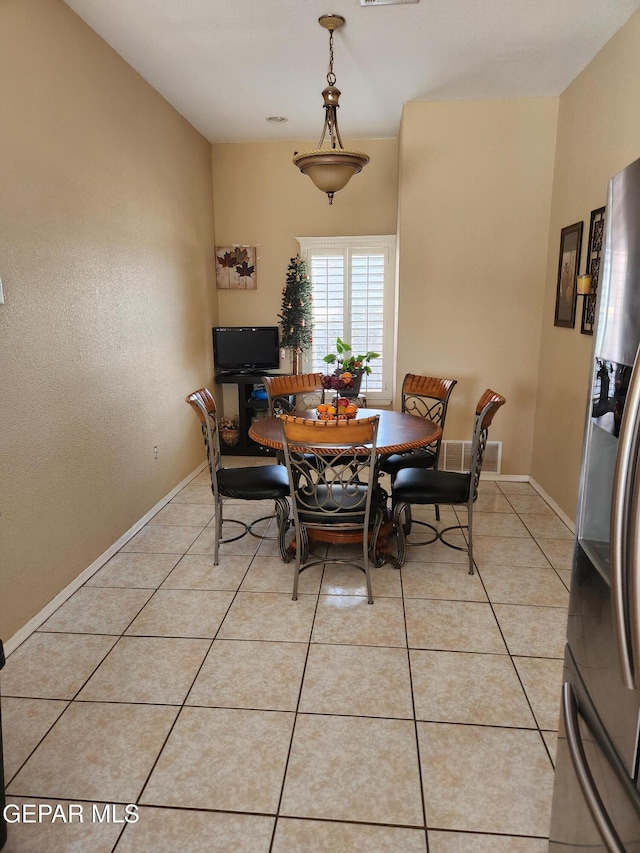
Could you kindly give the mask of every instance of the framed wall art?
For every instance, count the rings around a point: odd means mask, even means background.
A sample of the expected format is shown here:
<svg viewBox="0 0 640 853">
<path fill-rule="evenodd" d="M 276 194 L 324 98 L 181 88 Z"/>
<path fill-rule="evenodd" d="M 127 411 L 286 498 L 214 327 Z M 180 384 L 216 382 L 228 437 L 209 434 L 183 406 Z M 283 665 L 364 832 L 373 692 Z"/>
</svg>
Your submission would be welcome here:
<svg viewBox="0 0 640 853">
<path fill-rule="evenodd" d="M 233 246 L 231 247 L 216 247 L 215 251 L 216 273 L 216 285 L 218 289 L 243 290 L 257 290 L 256 267 L 256 247 L 242 246 Z"/>
<path fill-rule="evenodd" d="M 606 208 L 604 206 L 591 211 L 590 225 L 587 250 L 585 273 L 592 276 L 591 293 L 584 297 L 580 330 L 582 334 L 593 335 L 595 320 L 595 312 L 601 265 L 601 255 L 603 246 Z"/>
<path fill-rule="evenodd" d="M 578 266 L 580 258 L 583 226 L 584 222 L 580 221 L 561 230 L 554 326 L 573 328 L 575 323 L 575 319 L 577 295 L 576 286 Z"/>
</svg>

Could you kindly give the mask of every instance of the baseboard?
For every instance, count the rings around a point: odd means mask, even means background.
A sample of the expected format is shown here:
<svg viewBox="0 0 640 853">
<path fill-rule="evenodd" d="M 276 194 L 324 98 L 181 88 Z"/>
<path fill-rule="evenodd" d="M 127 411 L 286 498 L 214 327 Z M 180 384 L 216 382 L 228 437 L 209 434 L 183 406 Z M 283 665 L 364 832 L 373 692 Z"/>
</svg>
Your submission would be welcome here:
<svg viewBox="0 0 640 853">
<path fill-rule="evenodd" d="M 492 473 L 481 471 L 481 480 L 492 481 L 529 482 L 530 479 L 528 475 L 511 475 Z"/>
<path fill-rule="evenodd" d="M 57 609 L 113 556 L 163 508 L 193 479 L 206 468 L 207 463 L 203 462 L 197 469 L 185 478 L 164 497 L 99 557 L 70 583 L 50 602 L 23 627 L 4 643 L 4 651 L 7 656 L 20 645 L 52 615 Z"/>
<path fill-rule="evenodd" d="M 543 499 L 554 511 L 558 515 L 571 531 L 575 534 L 575 522 L 567 516 L 564 512 L 558 505 L 532 477 L 527 475 L 486 474 L 482 471 L 481 480 L 489 481 L 528 482 Z"/>
<path fill-rule="evenodd" d="M 551 507 L 567 526 L 574 535 L 575 533 L 575 521 L 569 518 L 566 514 L 550 496 L 545 491 L 533 478 L 529 477 L 528 480 L 533 487 L 538 493 Z"/>
</svg>

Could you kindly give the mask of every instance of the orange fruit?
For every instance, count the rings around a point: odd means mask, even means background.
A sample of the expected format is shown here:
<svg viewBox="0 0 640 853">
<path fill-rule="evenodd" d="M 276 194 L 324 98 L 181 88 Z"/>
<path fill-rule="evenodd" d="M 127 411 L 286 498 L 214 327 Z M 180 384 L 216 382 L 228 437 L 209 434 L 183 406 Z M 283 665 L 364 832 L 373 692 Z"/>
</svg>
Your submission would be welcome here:
<svg viewBox="0 0 640 853">
<path fill-rule="evenodd" d="M 327 412 L 328 410 L 328 405 L 322 403 L 317 406 L 317 411 L 320 412 Z"/>
</svg>

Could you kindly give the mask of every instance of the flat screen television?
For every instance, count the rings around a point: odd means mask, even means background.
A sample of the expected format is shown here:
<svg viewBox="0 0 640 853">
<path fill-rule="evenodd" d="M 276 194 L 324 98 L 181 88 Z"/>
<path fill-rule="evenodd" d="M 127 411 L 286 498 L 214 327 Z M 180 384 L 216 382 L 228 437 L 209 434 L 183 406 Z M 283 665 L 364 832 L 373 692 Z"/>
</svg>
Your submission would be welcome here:
<svg viewBox="0 0 640 853">
<path fill-rule="evenodd" d="M 279 332 L 277 325 L 272 327 L 217 327 L 212 329 L 213 337 L 214 364 L 217 371 L 222 372 L 259 372 L 278 369 L 280 365 Z"/>
</svg>

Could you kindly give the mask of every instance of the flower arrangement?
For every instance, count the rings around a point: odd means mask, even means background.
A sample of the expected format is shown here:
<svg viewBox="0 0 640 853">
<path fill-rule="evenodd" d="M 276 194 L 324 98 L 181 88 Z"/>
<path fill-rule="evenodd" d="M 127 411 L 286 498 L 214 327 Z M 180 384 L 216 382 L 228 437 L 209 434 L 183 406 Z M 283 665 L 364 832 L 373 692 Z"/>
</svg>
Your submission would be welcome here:
<svg viewBox="0 0 640 853">
<path fill-rule="evenodd" d="M 336 353 L 331 353 L 324 356 L 323 361 L 336 366 L 334 373 L 323 376 L 323 388 L 337 391 L 354 389 L 355 379 L 363 374 L 368 374 L 372 373 L 369 361 L 379 357 L 379 353 L 369 351 L 363 354 L 353 355 L 351 346 L 338 337 L 336 341 Z"/>
<path fill-rule="evenodd" d="M 339 371 L 352 373 L 356 371 L 360 371 L 369 374 L 372 372 L 369 363 L 372 359 L 378 358 L 380 354 L 369 350 L 366 354 L 353 355 L 351 345 L 345 342 L 339 337 L 336 339 L 336 353 L 331 353 L 324 356 L 323 361 L 329 364 L 337 364 Z"/>
<path fill-rule="evenodd" d="M 239 420 L 238 416 L 228 417 L 221 416 L 218 420 L 219 433 L 223 443 L 223 447 L 231 448 L 237 445 L 239 441 Z"/>
<path fill-rule="evenodd" d="M 239 430 L 239 420 L 238 416 L 234 416 L 230 418 L 224 416 L 219 418 L 218 423 L 220 431 Z"/>
</svg>

